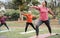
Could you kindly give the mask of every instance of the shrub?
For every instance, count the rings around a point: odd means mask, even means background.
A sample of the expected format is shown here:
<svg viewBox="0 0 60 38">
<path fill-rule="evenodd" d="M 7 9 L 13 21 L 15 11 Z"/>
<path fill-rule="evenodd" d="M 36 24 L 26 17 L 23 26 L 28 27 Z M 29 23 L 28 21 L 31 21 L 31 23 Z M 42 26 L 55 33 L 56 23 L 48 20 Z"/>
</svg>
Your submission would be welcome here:
<svg viewBox="0 0 60 38">
<path fill-rule="evenodd" d="M 12 17 L 7 19 L 7 20 L 14 21 L 14 20 L 18 20 L 19 16 L 19 11 L 18 10 L 8 9 L 4 15 L 8 17 L 10 16 Z"/>
</svg>

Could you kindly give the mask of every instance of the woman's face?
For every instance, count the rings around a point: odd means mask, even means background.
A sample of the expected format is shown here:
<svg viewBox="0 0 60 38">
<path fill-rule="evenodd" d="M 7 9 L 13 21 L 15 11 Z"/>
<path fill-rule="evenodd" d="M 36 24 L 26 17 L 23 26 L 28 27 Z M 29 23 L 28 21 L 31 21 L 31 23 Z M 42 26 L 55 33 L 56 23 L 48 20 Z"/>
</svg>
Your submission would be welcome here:
<svg viewBox="0 0 60 38">
<path fill-rule="evenodd" d="M 45 6 L 47 4 L 44 2 L 42 2 L 42 5 Z"/>
</svg>

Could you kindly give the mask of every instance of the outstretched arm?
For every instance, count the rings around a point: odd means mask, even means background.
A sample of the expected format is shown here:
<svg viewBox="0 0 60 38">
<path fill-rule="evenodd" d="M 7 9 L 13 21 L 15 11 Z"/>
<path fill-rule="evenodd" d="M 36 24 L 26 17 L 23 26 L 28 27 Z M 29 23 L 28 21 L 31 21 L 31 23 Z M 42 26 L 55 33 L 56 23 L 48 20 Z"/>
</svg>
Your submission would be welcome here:
<svg viewBox="0 0 60 38">
<path fill-rule="evenodd" d="M 23 13 L 22 14 L 22 15 L 27 16 L 27 14 Z"/>
<path fill-rule="evenodd" d="M 5 19 L 10 18 L 12 17 L 10 16 L 4 16 Z"/>
<path fill-rule="evenodd" d="M 50 10 L 50 7 L 48 12 L 53 16 L 55 16 L 51 9 Z"/>
<path fill-rule="evenodd" d="M 39 7 L 37 6 L 30 6 L 30 8 L 34 8 L 38 10 L 39 10 Z"/>
</svg>

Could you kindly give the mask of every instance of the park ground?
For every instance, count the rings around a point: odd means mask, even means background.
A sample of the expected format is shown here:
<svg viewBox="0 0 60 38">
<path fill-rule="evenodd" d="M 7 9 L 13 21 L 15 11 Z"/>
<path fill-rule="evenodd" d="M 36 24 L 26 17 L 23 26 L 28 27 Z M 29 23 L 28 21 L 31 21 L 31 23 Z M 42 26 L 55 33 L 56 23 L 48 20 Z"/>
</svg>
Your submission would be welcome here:
<svg viewBox="0 0 60 38">
<path fill-rule="evenodd" d="M 0 37 L 11 38 L 28 38 L 34 36 L 35 36 L 35 32 L 30 33 L 26 34 L 21 34 L 19 33 L 24 32 L 25 27 L 25 23 L 27 22 L 23 21 L 19 21 L 21 22 L 17 21 L 7 21 L 7 24 L 11 30 L 12 31 L 4 32 L 0 32 Z M 60 24 L 59 26 L 58 21 L 54 20 L 52 20 L 51 22 L 50 20 L 52 31 L 52 33 L 60 33 Z M 40 34 L 45 34 L 49 33 L 47 27 L 43 24 L 42 24 L 39 29 L 43 31 L 40 31 L 39 35 Z M 49 38 L 60 38 L 60 35 L 56 35 L 48 37 Z M 7 29 L 3 26 L 0 28 L 0 31 L 5 30 Z M 29 26 L 28 31 L 30 31 L 34 29 L 30 27 L 32 26 Z"/>
</svg>

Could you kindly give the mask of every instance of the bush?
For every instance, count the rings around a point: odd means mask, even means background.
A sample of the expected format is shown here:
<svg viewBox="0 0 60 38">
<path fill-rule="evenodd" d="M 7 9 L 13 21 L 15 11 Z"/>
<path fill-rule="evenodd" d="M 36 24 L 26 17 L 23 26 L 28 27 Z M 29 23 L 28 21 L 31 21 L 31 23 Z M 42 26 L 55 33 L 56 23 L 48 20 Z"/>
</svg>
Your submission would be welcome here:
<svg viewBox="0 0 60 38">
<path fill-rule="evenodd" d="M 18 20 L 19 16 L 19 13 L 15 13 L 17 12 L 11 14 L 12 21 L 13 20 Z"/>
<path fill-rule="evenodd" d="M 8 17 L 11 16 L 11 18 L 6 19 L 12 21 L 18 20 L 19 16 L 19 11 L 18 10 L 8 9 L 4 15 Z"/>
</svg>

